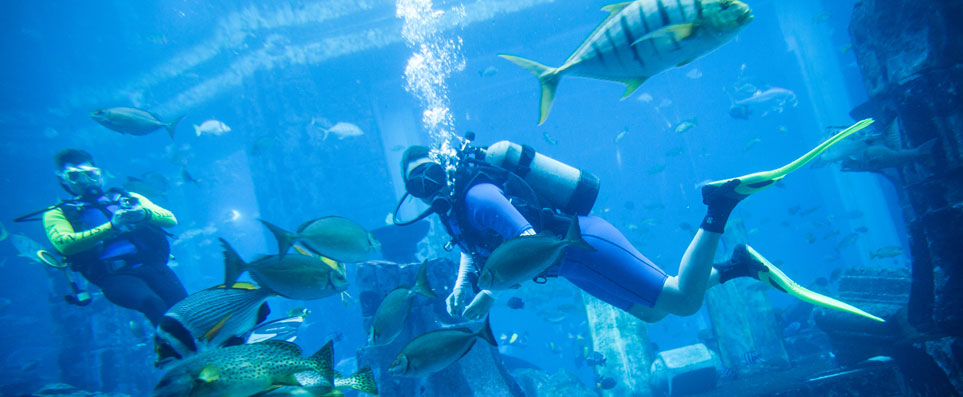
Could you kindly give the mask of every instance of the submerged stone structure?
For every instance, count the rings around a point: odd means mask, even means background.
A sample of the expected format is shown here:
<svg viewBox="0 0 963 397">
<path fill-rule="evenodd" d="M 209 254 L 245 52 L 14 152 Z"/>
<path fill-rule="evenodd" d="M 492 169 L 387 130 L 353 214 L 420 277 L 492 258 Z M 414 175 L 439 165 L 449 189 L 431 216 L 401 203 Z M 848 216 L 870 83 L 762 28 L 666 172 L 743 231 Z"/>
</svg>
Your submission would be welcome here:
<svg viewBox="0 0 963 397">
<path fill-rule="evenodd" d="M 963 31 L 963 3 L 955 0 L 937 0 L 922 2 L 903 0 L 864 0 L 857 2 L 850 23 L 852 45 L 870 100 L 861 110 L 888 125 L 891 120 L 898 120 L 900 137 L 904 148 L 915 148 L 932 140 L 936 142 L 931 153 L 915 161 L 880 171 L 893 182 L 901 198 L 902 212 L 909 229 L 912 263 L 912 281 L 906 314 L 911 328 L 900 346 L 901 352 L 897 359 L 910 378 L 927 379 L 910 386 L 926 388 L 915 392 L 926 394 L 962 393 L 959 370 L 963 355 L 959 339 L 963 334 L 963 269 L 963 251 L 959 248 L 963 237 L 963 133 Z"/>
</svg>

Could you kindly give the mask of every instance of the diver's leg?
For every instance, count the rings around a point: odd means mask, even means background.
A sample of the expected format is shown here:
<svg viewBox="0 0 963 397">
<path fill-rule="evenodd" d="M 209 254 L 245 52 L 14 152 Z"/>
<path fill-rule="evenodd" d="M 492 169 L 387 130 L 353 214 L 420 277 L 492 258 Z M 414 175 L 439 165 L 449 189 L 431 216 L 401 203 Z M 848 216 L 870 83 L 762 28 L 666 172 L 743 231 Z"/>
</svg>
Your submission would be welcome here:
<svg viewBox="0 0 963 397">
<path fill-rule="evenodd" d="M 149 285 L 151 290 L 165 302 L 166 306 L 165 311 L 181 300 L 187 297 L 186 290 L 175 273 L 165 264 L 151 264 L 135 269 L 138 275 Z"/>
<path fill-rule="evenodd" d="M 105 297 L 111 302 L 119 306 L 141 312 L 156 326 L 167 309 L 166 303 L 152 291 L 149 285 L 139 277 L 123 274 L 105 276 L 97 280 L 96 284 L 101 288 Z"/>
<path fill-rule="evenodd" d="M 705 185 L 702 190 L 703 201 L 707 206 L 707 213 L 699 229 L 687 249 L 680 264 L 680 270 L 677 276 L 668 278 L 654 308 L 678 315 L 691 315 L 698 311 L 702 304 L 706 290 L 710 285 L 710 277 L 713 273 L 713 259 L 726 224 L 731 212 L 740 201 L 746 197 L 734 191 L 740 180 L 733 180 L 720 186 Z M 718 283 L 718 276 L 716 276 L 713 286 Z"/>
<path fill-rule="evenodd" d="M 635 249 L 616 228 L 601 218 L 593 217 L 580 217 L 579 221 L 583 239 L 593 247 L 595 251 L 582 250 L 574 248 L 567 249 L 559 267 L 559 275 L 564 277 L 583 290 L 596 297 L 645 321 L 654 322 L 665 316 L 664 312 L 652 308 L 658 297 L 667 277 L 665 273 Z"/>
</svg>

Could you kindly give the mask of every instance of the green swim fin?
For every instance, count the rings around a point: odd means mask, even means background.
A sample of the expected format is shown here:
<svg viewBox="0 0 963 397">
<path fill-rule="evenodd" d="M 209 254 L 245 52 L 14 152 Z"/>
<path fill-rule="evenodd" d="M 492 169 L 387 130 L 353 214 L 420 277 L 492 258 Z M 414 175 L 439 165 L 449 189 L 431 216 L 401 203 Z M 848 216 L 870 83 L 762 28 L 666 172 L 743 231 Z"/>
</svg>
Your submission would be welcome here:
<svg viewBox="0 0 963 397">
<path fill-rule="evenodd" d="M 860 121 L 840 132 L 789 164 L 774 170 L 758 172 L 746 175 L 736 178 L 732 178 L 708 183 L 711 185 L 720 186 L 733 179 L 737 179 L 741 182 L 735 189 L 736 193 L 742 194 L 747 196 L 758 192 L 771 186 L 790 173 L 800 168 L 821 154 L 832 146 L 850 135 L 863 129 L 873 123 L 873 119 L 869 118 Z"/>
<path fill-rule="evenodd" d="M 811 291 L 797 284 L 787 276 L 779 269 L 748 245 L 746 245 L 749 254 L 768 268 L 768 271 L 760 271 L 755 278 L 773 287 L 796 297 L 801 300 L 817 305 L 858 315 L 880 322 L 885 322 L 885 320 L 846 303 L 840 301 Z"/>
</svg>

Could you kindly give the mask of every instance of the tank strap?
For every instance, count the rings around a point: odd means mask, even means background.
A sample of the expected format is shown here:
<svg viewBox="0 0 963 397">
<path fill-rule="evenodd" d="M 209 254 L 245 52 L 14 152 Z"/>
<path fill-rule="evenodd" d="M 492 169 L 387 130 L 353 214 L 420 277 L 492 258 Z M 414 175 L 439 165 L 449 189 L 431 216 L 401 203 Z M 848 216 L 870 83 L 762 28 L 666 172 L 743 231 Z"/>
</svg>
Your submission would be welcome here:
<svg viewBox="0 0 963 397">
<path fill-rule="evenodd" d="M 512 172 L 516 173 L 519 177 L 525 178 L 531 169 L 530 167 L 535 157 L 536 151 L 531 145 L 523 144 L 518 164 Z"/>
</svg>

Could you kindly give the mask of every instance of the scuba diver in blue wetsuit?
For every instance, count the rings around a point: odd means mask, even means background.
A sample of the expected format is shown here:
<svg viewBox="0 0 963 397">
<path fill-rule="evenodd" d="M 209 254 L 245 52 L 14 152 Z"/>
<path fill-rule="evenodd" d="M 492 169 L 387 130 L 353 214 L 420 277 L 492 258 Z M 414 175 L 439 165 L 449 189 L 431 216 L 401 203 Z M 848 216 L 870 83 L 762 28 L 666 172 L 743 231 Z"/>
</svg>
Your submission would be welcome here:
<svg viewBox="0 0 963 397">
<path fill-rule="evenodd" d="M 752 182 L 744 183 L 738 178 L 705 185 L 701 194 L 708 211 L 683 257 L 678 275 L 671 277 L 632 246 L 616 228 L 602 218 L 588 215 L 598 194 L 599 182 L 595 176 L 535 152 L 533 148 L 504 141 L 482 148 L 471 147 L 469 134 L 447 170 L 426 146 L 411 146 L 403 153 L 401 168 L 407 192 L 395 210 L 395 224 L 407 224 L 397 219 L 398 210 L 410 194 L 431 206 L 411 223 L 437 213 L 461 253 L 457 280 L 446 302 L 449 314 L 475 320 L 485 317 L 495 301 L 496 293 L 489 290 L 475 291 L 474 282 L 490 254 L 506 239 L 549 231 L 561 238 L 577 215 L 582 239 L 595 249 L 567 249 L 558 263 L 534 279 L 541 283 L 548 277 L 564 277 L 586 292 L 646 322 L 657 322 L 669 314 L 692 315 L 701 307 L 706 289 L 738 277 L 752 277 L 809 302 L 881 320 L 844 303 L 811 292 L 797 285 L 749 246 L 738 245 L 729 261 L 714 264 L 713 259 L 730 213 L 741 200 L 781 178 L 785 173 L 761 182 L 751 175 L 741 178 Z"/>
<path fill-rule="evenodd" d="M 66 259 L 72 269 L 81 273 L 89 281 L 99 286 L 108 300 L 120 306 L 140 311 L 156 326 L 168 308 L 187 296 L 186 290 L 172 270 L 167 265 L 170 254 L 168 235 L 162 228 L 174 227 L 177 221 L 171 212 L 153 203 L 142 195 L 117 189 L 103 190 L 103 179 L 90 154 L 82 150 L 68 149 L 56 155 L 55 159 L 61 186 L 74 197 L 51 207 L 43 215 L 43 223 L 48 239 Z"/>
</svg>

